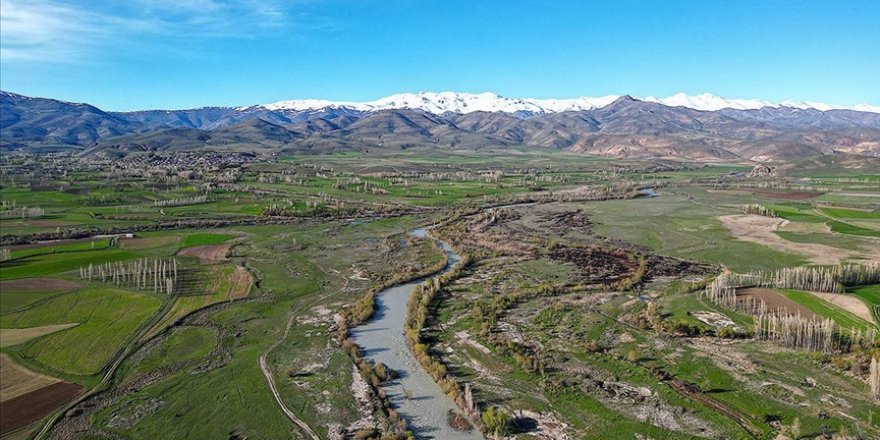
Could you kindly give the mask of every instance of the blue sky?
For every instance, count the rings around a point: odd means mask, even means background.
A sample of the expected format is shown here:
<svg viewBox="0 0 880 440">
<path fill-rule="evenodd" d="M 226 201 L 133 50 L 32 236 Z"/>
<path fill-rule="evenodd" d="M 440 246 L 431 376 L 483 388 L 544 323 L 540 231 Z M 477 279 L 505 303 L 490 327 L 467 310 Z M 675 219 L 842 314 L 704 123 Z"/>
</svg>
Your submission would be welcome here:
<svg viewBox="0 0 880 440">
<path fill-rule="evenodd" d="M 761 98 L 773 101 L 808 100 L 845 105 L 860 103 L 880 104 L 880 1 L 745 0 L 671 1 L 583 1 L 251 0 L 0 0 L 0 88 L 18 93 L 91 103 L 110 110 L 181 108 L 215 105 L 241 105 L 299 98 L 369 100 L 400 92 L 434 91 L 493 92 L 509 97 L 556 98 L 618 94 L 666 96 L 679 92 L 694 94 L 708 92 L 730 98 Z"/>
</svg>

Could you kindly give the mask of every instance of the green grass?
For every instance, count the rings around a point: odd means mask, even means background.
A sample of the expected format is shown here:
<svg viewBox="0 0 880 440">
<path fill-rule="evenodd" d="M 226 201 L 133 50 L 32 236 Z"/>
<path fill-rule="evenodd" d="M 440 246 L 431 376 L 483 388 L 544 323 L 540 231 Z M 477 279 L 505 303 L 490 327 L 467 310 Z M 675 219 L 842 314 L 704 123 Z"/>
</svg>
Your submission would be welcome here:
<svg viewBox="0 0 880 440">
<path fill-rule="evenodd" d="M 869 308 L 875 321 L 875 324 L 880 325 L 880 284 L 876 285 L 862 286 L 850 289 L 847 293 L 858 297 L 864 301 Z"/>
<path fill-rule="evenodd" d="M 780 237 L 786 240 L 798 243 L 810 243 L 821 244 L 848 250 L 865 248 L 874 244 L 858 237 L 842 235 L 823 232 L 814 232 L 804 233 L 776 230 L 775 233 Z"/>
<path fill-rule="evenodd" d="M 820 316 L 831 319 L 840 327 L 848 329 L 853 328 L 865 330 L 872 327 L 870 323 L 849 312 L 829 303 L 818 297 L 808 292 L 784 289 L 779 289 L 779 292 L 785 296 L 810 310 Z"/>
<path fill-rule="evenodd" d="M 41 246 L 17 250 L 13 250 L 11 254 L 13 259 L 21 258 L 31 256 L 50 254 L 76 252 L 108 249 L 110 242 L 110 238 L 106 238 L 85 242 L 81 242 L 61 244 L 57 245 Z"/>
<path fill-rule="evenodd" d="M 780 251 L 755 243 L 735 239 L 716 217 L 723 215 L 740 213 L 737 209 L 716 207 L 708 205 L 716 195 L 697 192 L 691 202 L 677 195 L 667 194 L 656 198 L 584 203 L 585 209 L 597 225 L 596 232 L 601 235 L 620 239 L 648 247 L 657 253 L 697 261 L 720 263 L 737 272 L 787 267 L 804 264 L 805 260 L 800 256 Z"/>
<path fill-rule="evenodd" d="M 157 297 L 118 289 L 102 287 L 91 287 L 83 290 L 58 296 L 30 309 L 0 316 L 0 328 L 21 328 L 54 324 L 79 323 L 77 327 L 49 335 L 26 344 L 21 354 L 53 369 L 76 375 L 91 375 L 99 372 L 115 352 L 123 345 L 133 332 L 147 320 L 159 307 L 161 302 Z"/>
<path fill-rule="evenodd" d="M 857 296 L 865 300 L 868 304 L 875 305 L 880 305 L 880 284 L 872 285 L 862 286 L 850 289 L 849 293 Z"/>
<path fill-rule="evenodd" d="M 91 264 L 99 264 L 136 258 L 138 254 L 116 249 L 107 249 L 109 250 L 90 251 L 50 254 L 27 257 L 0 263 L 0 279 L 11 279 L 55 275 L 70 271 L 77 271 L 81 267 Z"/>
<path fill-rule="evenodd" d="M 832 231 L 843 234 L 872 237 L 880 237 L 880 231 L 866 228 L 834 220 L 827 222 Z"/>
<path fill-rule="evenodd" d="M 186 369 L 152 385 L 128 394 L 119 402 L 97 413 L 94 417 L 96 423 L 105 426 L 116 413 L 130 411 L 141 402 L 157 399 L 165 402 L 157 411 L 147 414 L 132 427 L 108 429 L 126 434 L 126 438 L 139 439 L 173 438 L 226 439 L 234 432 L 245 438 L 263 438 L 267 439 L 288 438 L 299 433 L 277 406 L 258 365 L 258 357 L 265 347 L 283 331 L 290 302 L 242 304 L 227 309 L 214 316 L 224 324 L 231 324 L 241 329 L 241 335 L 220 340 L 230 354 L 222 367 L 195 374 Z M 188 344 L 194 344 L 196 336 L 187 336 Z M 184 341 L 178 341 L 178 347 L 168 347 L 177 350 Z M 199 346 L 198 350 L 205 350 L 206 344 Z M 301 413 L 302 408 L 295 408 L 294 412 Z"/>
<path fill-rule="evenodd" d="M 842 219 L 871 220 L 880 220 L 880 213 L 865 211 L 840 208 L 822 208 L 819 210 L 830 217 Z"/>
<path fill-rule="evenodd" d="M 803 204 L 771 204 L 765 206 L 777 213 L 779 217 L 793 222 L 816 223 L 823 222 L 827 220 L 824 216 L 817 215 L 808 204 L 806 207 L 798 207 L 798 205 L 805 205 Z"/>
<path fill-rule="evenodd" d="M 197 233 L 195 234 L 191 234 L 184 237 L 180 244 L 181 248 L 196 246 L 221 244 L 230 239 L 236 237 L 231 234 L 207 233 Z"/>
<path fill-rule="evenodd" d="M 58 292 L 43 292 L 17 291 L 5 289 L 7 290 L 0 291 L 0 313 L 7 313 L 7 312 L 20 309 L 28 305 L 49 297 L 62 294 Z"/>
<path fill-rule="evenodd" d="M 141 373 L 152 371 L 172 363 L 198 360 L 210 352 L 216 344 L 216 338 L 211 330 L 203 327 L 185 327 L 175 331 L 153 351 L 136 365 L 136 372 Z"/>
</svg>

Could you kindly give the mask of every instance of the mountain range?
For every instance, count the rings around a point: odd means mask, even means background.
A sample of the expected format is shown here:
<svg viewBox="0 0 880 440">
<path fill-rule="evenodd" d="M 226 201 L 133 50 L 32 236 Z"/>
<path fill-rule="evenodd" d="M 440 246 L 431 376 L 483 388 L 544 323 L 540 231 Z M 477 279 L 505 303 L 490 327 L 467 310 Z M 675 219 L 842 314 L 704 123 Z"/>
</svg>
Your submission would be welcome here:
<svg viewBox="0 0 880 440">
<path fill-rule="evenodd" d="M 880 108 L 868 105 L 841 108 L 825 104 L 796 102 L 772 103 L 759 100 L 728 100 L 711 95 L 690 96 L 681 94 L 662 99 L 623 96 L 565 99 L 513 99 L 490 94 L 438 93 L 400 94 L 369 102 L 336 102 L 320 100 L 298 100 L 251 106 L 121 112 L 109 112 L 90 105 L 0 92 L 0 149 L 37 152 L 71 150 L 84 154 L 121 155 L 139 151 L 204 149 L 288 153 L 452 148 L 457 149 L 549 148 L 596 155 L 627 158 L 658 158 L 707 161 L 779 161 L 841 153 L 880 156 Z"/>
</svg>

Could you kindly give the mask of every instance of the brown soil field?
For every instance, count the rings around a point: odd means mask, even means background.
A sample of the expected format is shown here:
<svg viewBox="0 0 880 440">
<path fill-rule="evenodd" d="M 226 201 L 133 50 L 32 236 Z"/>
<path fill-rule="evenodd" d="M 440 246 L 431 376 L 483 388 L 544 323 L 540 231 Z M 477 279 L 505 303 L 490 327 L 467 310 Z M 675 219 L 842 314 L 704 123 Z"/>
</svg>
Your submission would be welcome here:
<svg viewBox="0 0 880 440">
<path fill-rule="evenodd" d="M 37 292 L 60 292 L 76 290 L 82 287 L 82 283 L 74 281 L 51 278 L 24 278 L 22 279 L 6 280 L 0 281 L 0 291 Z"/>
<path fill-rule="evenodd" d="M 5 401 L 0 406 L 0 436 L 7 433 L 28 425 L 50 413 L 63 404 L 72 400 L 82 392 L 83 388 L 79 385 L 66 382 L 58 382 Z"/>
<path fill-rule="evenodd" d="M 137 250 L 148 249 L 177 243 L 181 237 L 174 235 L 168 236 L 146 237 L 119 239 L 119 247 L 123 249 Z"/>
<path fill-rule="evenodd" d="M 4 347 L 16 345 L 26 342 L 32 339 L 77 326 L 80 323 L 70 323 L 66 324 L 62 324 L 23 328 L 18 328 L 0 329 L 0 347 Z"/>
<path fill-rule="evenodd" d="M 743 300 L 747 298 L 754 298 L 759 301 L 762 300 L 767 304 L 769 311 L 781 309 L 790 314 L 799 314 L 805 318 L 820 320 L 823 318 L 814 313 L 807 308 L 788 298 L 772 290 L 764 288 L 746 288 L 736 290 L 738 300 Z"/>
<path fill-rule="evenodd" d="M 9 400 L 60 381 L 59 379 L 32 371 L 18 364 L 8 354 L 0 354 L 0 383 L 0 402 L 5 402 Z"/>
<path fill-rule="evenodd" d="M 200 263 L 205 264 L 218 263 L 226 260 L 231 245 L 227 244 L 223 244 L 219 245 L 211 245 L 188 247 L 178 252 L 178 255 L 183 256 L 195 256 L 199 258 Z"/>
<path fill-rule="evenodd" d="M 770 191 L 756 191 L 754 194 L 769 198 L 784 200 L 788 200 L 801 201 L 810 200 L 826 193 L 824 192 L 800 191 L 788 191 L 784 192 Z"/>
</svg>

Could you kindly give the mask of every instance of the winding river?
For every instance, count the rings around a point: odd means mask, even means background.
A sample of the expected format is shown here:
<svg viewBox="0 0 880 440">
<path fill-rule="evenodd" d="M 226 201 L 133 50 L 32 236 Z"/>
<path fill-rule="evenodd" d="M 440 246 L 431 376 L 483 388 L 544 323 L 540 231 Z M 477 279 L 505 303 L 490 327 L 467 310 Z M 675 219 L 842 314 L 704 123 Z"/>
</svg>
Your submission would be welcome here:
<svg viewBox="0 0 880 440">
<path fill-rule="evenodd" d="M 411 282 L 397 285 L 380 292 L 376 297 L 376 312 L 370 321 L 353 329 L 351 333 L 354 340 L 362 349 L 365 357 L 374 362 L 382 362 L 400 374 L 400 378 L 383 386 L 394 408 L 408 421 L 410 428 L 419 439 L 483 439 L 482 435 L 476 429 L 469 432 L 459 432 L 452 429 L 447 422 L 447 416 L 449 409 L 461 413 L 452 400 L 446 396 L 440 388 L 417 361 L 407 346 L 404 334 L 404 322 L 408 300 L 414 288 L 424 280 L 418 280 Z M 448 258 L 447 266 L 440 272 L 433 275 L 437 276 L 448 271 L 460 258 L 446 242 L 438 241 Z M 427 234 L 427 229 L 420 228 L 409 232 L 412 236 L 424 238 Z M 408 390 L 411 394 L 411 399 L 405 398 Z"/>
</svg>

